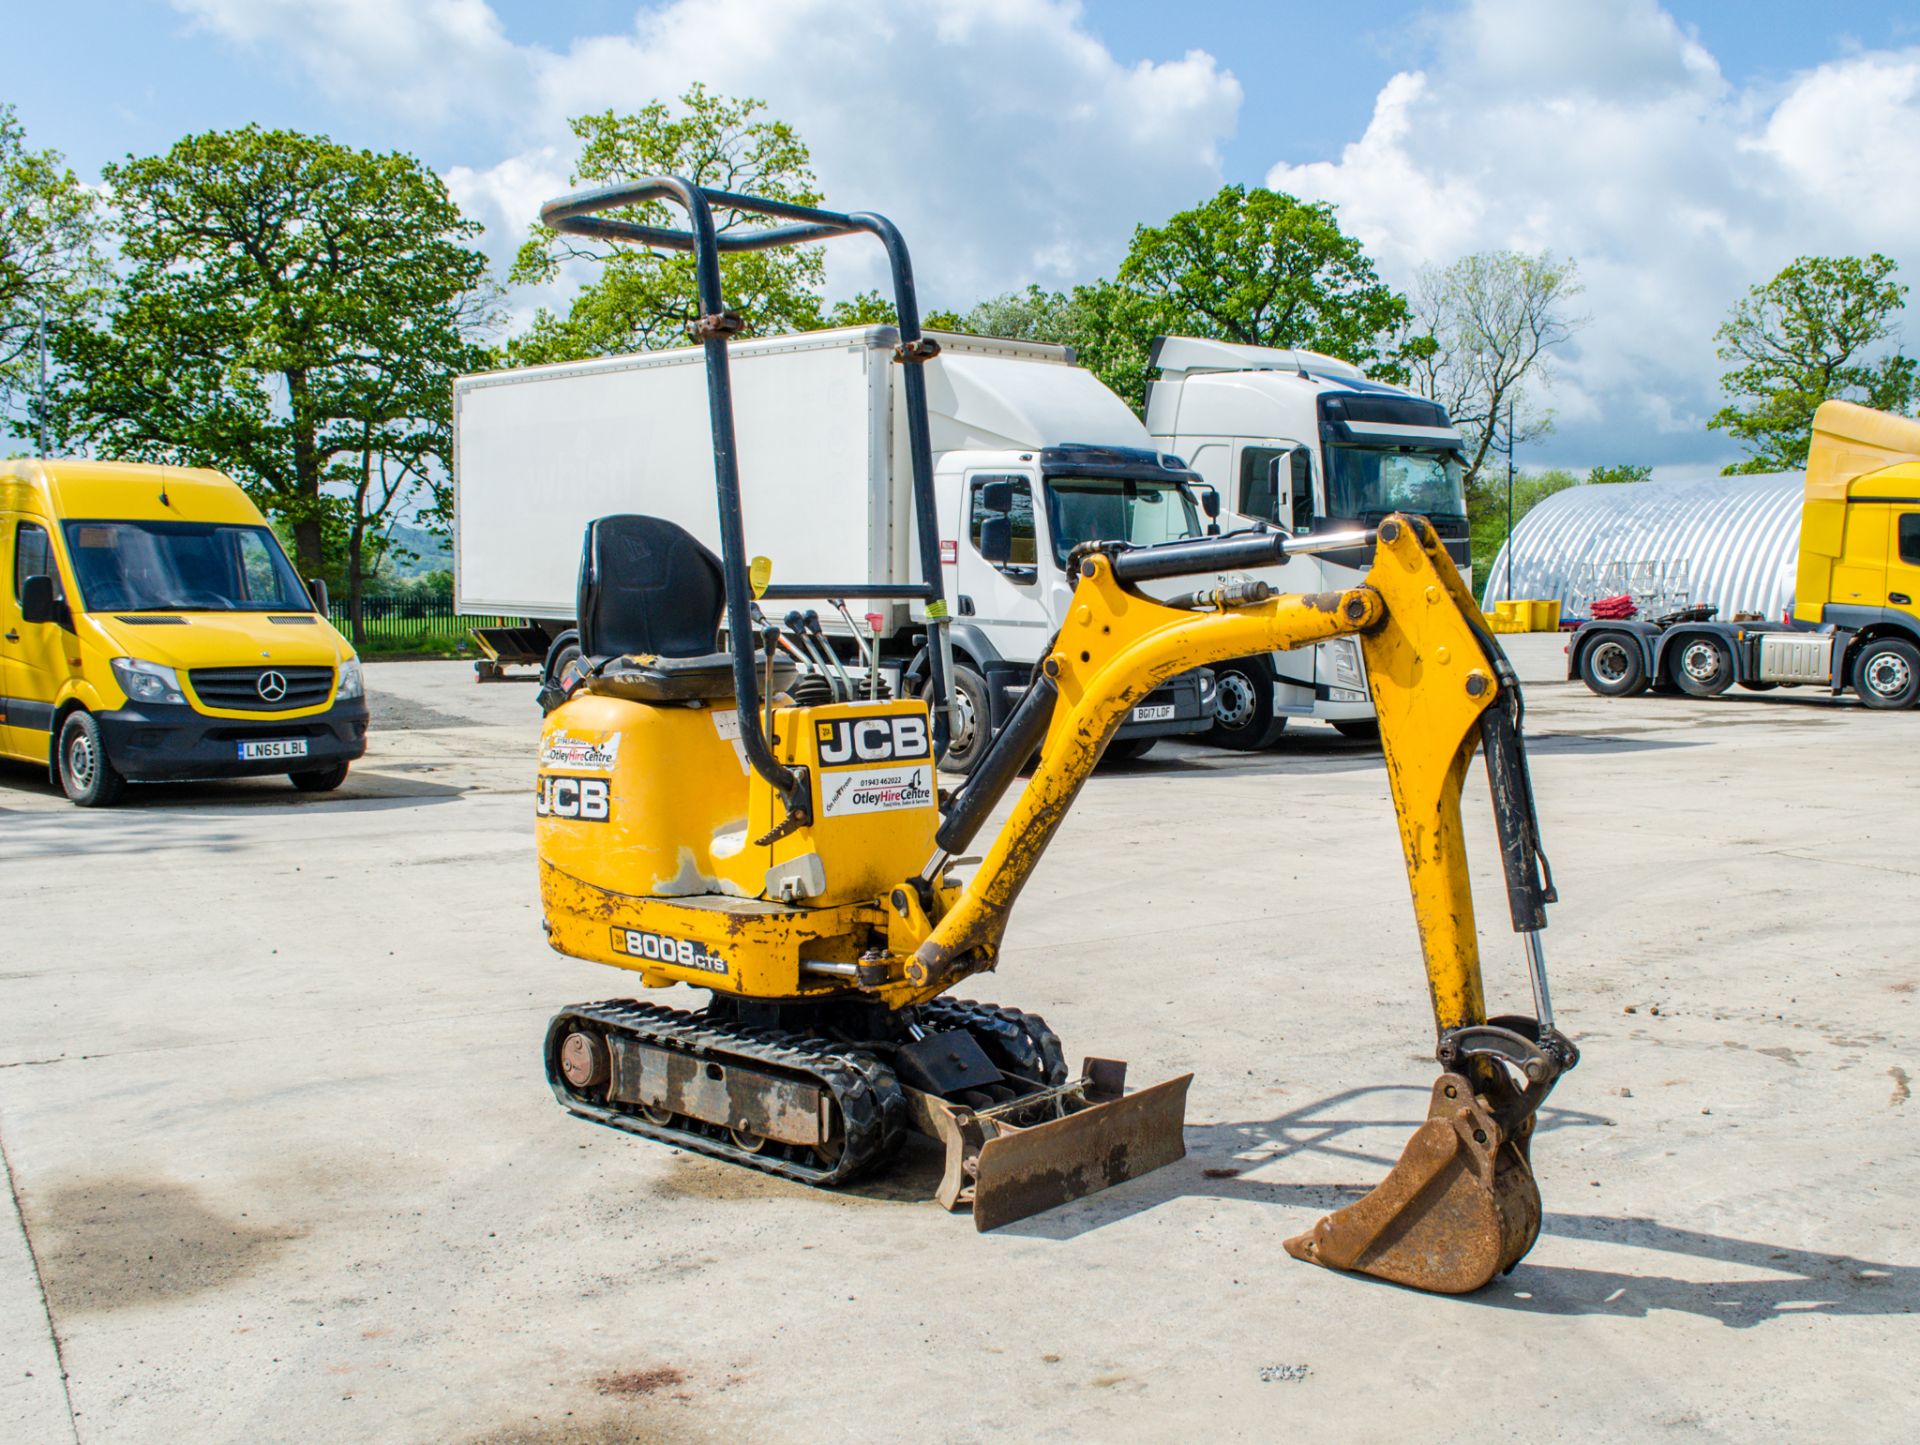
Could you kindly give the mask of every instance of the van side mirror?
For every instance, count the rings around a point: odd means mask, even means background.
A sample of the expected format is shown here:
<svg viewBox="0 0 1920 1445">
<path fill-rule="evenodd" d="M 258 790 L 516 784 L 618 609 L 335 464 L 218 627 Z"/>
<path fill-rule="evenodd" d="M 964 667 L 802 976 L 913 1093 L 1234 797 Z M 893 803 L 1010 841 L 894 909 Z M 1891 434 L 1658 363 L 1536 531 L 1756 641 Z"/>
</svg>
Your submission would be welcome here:
<svg viewBox="0 0 1920 1445">
<path fill-rule="evenodd" d="M 21 586 L 21 608 L 23 620 L 29 624 L 50 623 L 58 621 L 58 611 L 52 577 L 44 575 L 33 575 L 23 579 Z"/>
<path fill-rule="evenodd" d="M 978 549 L 984 560 L 997 567 L 1010 565 L 1012 554 L 1012 520 L 1003 510 L 995 515 L 990 515 L 982 519 Z"/>
<path fill-rule="evenodd" d="M 326 582 L 319 578 L 309 578 L 306 584 L 308 593 L 315 609 L 324 618 L 330 611 L 329 591 Z"/>
<path fill-rule="evenodd" d="M 1013 510 L 1014 490 L 1011 481 L 994 481 L 981 484 L 977 494 L 980 508 L 985 512 L 1004 516 Z"/>
</svg>

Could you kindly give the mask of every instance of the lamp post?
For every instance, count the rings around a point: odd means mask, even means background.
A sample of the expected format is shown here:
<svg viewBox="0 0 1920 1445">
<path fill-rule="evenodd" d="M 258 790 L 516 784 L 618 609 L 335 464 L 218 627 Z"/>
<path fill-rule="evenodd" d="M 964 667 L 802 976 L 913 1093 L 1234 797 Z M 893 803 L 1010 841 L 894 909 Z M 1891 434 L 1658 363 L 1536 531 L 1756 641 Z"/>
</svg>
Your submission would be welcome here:
<svg viewBox="0 0 1920 1445">
<path fill-rule="evenodd" d="M 1506 543 L 1505 548 L 1506 570 L 1504 595 L 1507 600 L 1512 600 L 1513 541 L 1514 435 L 1514 406 L 1510 401 L 1507 430 L 1506 528 Z"/>
<path fill-rule="evenodd" d="M 38 386 L 35 406 L 37 443 L 39 454 L 44 459 L 49 453 L 48 433 L 46 315 L 45 297 L 41 295 L 38 300 L 37 340 L 38 358 Z"/>
</svg>

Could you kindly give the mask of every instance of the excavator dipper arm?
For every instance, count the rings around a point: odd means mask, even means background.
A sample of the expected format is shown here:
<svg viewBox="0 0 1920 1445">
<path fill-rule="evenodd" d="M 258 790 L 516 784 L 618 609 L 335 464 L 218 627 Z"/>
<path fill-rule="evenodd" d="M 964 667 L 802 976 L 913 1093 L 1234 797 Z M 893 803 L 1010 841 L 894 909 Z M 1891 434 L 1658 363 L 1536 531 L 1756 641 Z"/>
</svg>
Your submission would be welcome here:
<svg viewBox="0 0 1920 1445">
<path fill-rule="evenodd" d="M 905 970 L 908 986 L 930 998 L 966 974 L 993 966 L 1010 909 L 1101 753 L 1133 705 L 1164 681 L 1195 666 L 1355 634 L 1361 641 L 1373 693 L 1436 1024 L 1442 1075 L 1433 1088 L 1429 1114 L 1385 1182 L 1286 1246 L 1298 1258 L 1450 1294 L 1476 1289 L 1517 1262 L 1537 1237 L 1541 1209 L 1527 1154 L 1534 1110 L 1578 1053 L 1552 1026 L 1537 935 L 1552 891 L 1539 844 L 1520 728 L 1519 693 L 1513 674 L 1431 526 L 1422 518 L 1394 516 L 1379 525 L 1374 565 L 1362 585 L 1337 593 L 1269 596 L 1258 583 L 1233 598 L 1223 584 L 1210 611 L 1155 602 L 1130 585 L 1140 578 L 1207 571 L 1178 561 L 1179 546 L 1083 555 L 1074 604 L 1028 700 L 947 816 L 933 870 L 959 848 L 1036 745 L 1040 760 L 968 887 L 932 926 Z M 1461 791 L 1471 759 L 1484 741 L 1513 922 L 1528 937 L 1538 1017 L 1487 1016 L 1461 817 Z M 1196 557 L 1231 556 L 1226 542 L 1189 544 Z"/>
</svg>

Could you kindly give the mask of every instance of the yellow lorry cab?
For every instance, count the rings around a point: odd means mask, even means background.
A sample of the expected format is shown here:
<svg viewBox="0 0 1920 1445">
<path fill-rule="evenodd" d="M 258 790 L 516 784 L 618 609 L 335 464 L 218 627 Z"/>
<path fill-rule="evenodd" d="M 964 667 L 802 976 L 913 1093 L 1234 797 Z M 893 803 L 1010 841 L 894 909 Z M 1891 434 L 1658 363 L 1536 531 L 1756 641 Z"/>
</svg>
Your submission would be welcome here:
<svg viewBox="0 0 1920 1445">
<path fill-rule="evenodd" d="M 330 625 L 258 510 L 232 480 L 211 470 L 72 460 L 0 461 L 0 753 L 47 767 L 72 801 L 83 806 L 111 805 L 129 782 L 286 774 L 303 792 L 335 789 L 364 750 L 368 716 L 360 664 L 348 642 Z"/>
</svg>

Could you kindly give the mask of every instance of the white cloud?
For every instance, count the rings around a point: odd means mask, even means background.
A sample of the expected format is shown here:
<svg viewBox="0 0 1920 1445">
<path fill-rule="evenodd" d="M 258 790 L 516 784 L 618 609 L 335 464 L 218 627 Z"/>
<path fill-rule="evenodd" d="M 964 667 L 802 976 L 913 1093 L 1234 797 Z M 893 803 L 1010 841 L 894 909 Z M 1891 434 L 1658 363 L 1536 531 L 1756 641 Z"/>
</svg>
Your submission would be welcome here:
<svg viewBox="0 0 1920 1445">
<path fill-rule="evenodd" d="M 1194 203 L 1221 184 L 1220 142 L 1234 131 L 1241 86 L 1206 53 L 1125 66 L 1085 28 L 1078 0 L 677 0 L 638 10 L 626 32 L 578 39 L 563 52 L 510 45 L 484 0 L 174 0 L 229 40 L 285 46 L 332 95 L 383 104 L 412 117 L 472 115 L 483 102 L 491 124 L 515 149 L 498 163 L 454 167 L 448 178 L 458 198 L 489 226 L 488 247 L 498 261 L 511 255 L 538 200 L 561 188 L 574 149 L 567 117 L 679 95 L 696 79 L 725 94 L 762 98 L 808 142 L 829 206 L 888 213 L 907 237 L 926 306 L 958 305 L 1033 281 L 1052 286 L 1088 278 L 1117 262 L 1136 223 Z M 879 250 L 848 240 L 828 248 L 830 289 L 841 294 L 879 282 Z"/>
<path fill-rule="evenodd" d="M 1274 167 L 1269 186 L 1338 203 L 1343 223 L 1363 240 L 1391 280 L 1404 285 L 1418 266 L 1489 248 L 1548 249 L 1579 261 L 1591 323 L 1576 339 L 1552 397 L 1562 432 L 1546 453 L 1559 461 L 1694 461 L 1738 450 L 1703 425 L 1720 400 L 1712 334 L 1737 298 L 1797 255 L 1883 251 L 1920 265 L 1920 51 L 1861 53 L 1814 67 L 1765 92 L 1731 86 L 1710 54 L 1652 0 L 1570 0 L 1548 8 L 1523 0 L 1474 0 L 1438 23 L 1431 65 L 1393 77 L 1379 93 L 1370 127 L 1333 162 Z"/>
</svg>

